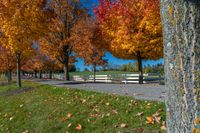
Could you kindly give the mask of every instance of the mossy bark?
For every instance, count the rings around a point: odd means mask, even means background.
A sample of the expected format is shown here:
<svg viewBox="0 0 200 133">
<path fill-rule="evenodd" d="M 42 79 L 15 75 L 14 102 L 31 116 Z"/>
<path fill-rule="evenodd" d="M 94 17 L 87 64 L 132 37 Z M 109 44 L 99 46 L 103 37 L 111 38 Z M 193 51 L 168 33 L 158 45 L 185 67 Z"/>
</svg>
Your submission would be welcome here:
<svg viewBox="0 0 200 133">
<path fill-rule="evenodd" d="M 200 133 L 200 60 L 199 55 L 200 57 L 200 0 L 161 0 L 161 10 L 163 27 L 164 41 L 165 65 L 165 71 L 166 87 L 168 91 L 166 100 L 167 120 L 167 133 Z"/>
</svg>

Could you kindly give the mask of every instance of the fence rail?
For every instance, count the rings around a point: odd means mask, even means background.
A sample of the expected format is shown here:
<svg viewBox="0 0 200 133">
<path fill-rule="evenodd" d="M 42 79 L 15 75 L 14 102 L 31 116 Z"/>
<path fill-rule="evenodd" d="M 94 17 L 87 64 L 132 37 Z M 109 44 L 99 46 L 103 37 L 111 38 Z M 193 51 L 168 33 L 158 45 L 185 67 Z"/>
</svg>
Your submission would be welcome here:
<svg viewBox="0 0 200 133">
<path fill-rule="evenodd" d="M 126 83 L 124 84 L 131 83 L 139 83 L 139 80 L 140 74 L 136 73 L 134 74 L 128 73 L 130 74 L 122 74 L 102 75 L 96 75 L 94 79 L 93 75 L 86 76 L 84 75 L 76 75 L 70 76 L 70 80 L 82 82 L 97 82 L 114 83 Z M 162 84 L 164 83 L 164 75 L 163 75 L 159 73 L 147 73 L 143 74 L 143 83 L 149 83 L 154 82 Z M 52 73 L 52 78 L 55 79 L 64 80 L 64 74 L 54 73 L 53 75 Z M 43 73 L 42 76 L 42 78 L 44 78 L 48 79 L 50 77 L 48 73 Z M 39 74 L 36 76 L 39 77 Z"/>
</svg>

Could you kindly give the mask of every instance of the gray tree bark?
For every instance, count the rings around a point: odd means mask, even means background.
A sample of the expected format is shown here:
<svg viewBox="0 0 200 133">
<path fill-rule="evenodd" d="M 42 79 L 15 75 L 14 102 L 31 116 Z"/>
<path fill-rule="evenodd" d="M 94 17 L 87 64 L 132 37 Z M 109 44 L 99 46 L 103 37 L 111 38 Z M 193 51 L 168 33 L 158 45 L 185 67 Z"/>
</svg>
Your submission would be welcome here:
<svg viewBox="0 0 200 133">
<path fill-rule="evenodd" d="M 142 60 L 141 54 L 138 50 L 137 55 L 138 68 L 139 74 L 139 84 L 143 84 L 143 73 Z"/>
<path fill-rule="evenodd" d="M 8 82 L 11 82 L 12 80 L 12 69 L 8 69 L 6 73 L 6 75 Z"/>
<path fill-rule="evenodd" d="M 34 71 L 34 78 L 37 78 L 37 71 Z"/>
<path fill-rule="evenodd" d="M 39 79 L 40 79 L 44 78 L 42 76 L 42 70 L 40 70 L 39 73 Z"/>
<path fill-rule="evenodd" d="M 49 70 L 49 79 L 52 79 L 52 70 Z"/>
<path fill-rule="evenodd" d="M 161 9 L 163 29 L 164 39 L 165 66 L 166 87 L 168 90 L 166 101 L 167 119 L 167 133 L 200 133 L 200 57 L 199 59 L 200 53 L 200 0 L 161 0 Z"/>
<path fill-rule="evenodd" d="M 69 75 L 69 62 L 68 57 L 65 62 L 64 60 L 64 72 L 65 80 L 68 81 L 70 80 Z"/>
<path fill-rule="evenodd" d="M 19 87 L 23 86 L 21 84 L 21 55 L 22 54 L 18 53 L 16 55 L 16 59 L 17 73 L 17 86 Z"/>
<path fill-rule="evenodd" d="M 93 66 L 93 82 L 96 82 L 96 63 L 94 63 Z"/>
</svg>

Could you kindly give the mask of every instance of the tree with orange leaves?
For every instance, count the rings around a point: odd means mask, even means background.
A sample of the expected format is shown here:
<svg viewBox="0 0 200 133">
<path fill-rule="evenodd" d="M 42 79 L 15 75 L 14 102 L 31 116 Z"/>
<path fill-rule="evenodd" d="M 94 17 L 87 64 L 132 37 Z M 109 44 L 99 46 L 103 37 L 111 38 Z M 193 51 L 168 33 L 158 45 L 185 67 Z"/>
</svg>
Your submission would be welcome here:
<svg viewBox="0 0 200 133">
<path fill-rule="evenodd" d="M 160 59 L 163 55 L 163 51 L 162 30 L 160 16 L 159 0 L 119 0 L 115 1 L 107 0 L 99 0 L 99 5 L 94 9 L 102 34 L 107 43 L 101 46 L 112 53 L 114 56 L 125 59 L 136 59 L 138 62 L 138 69 L 140 73 L 140 78 L 139 83 L 142 83 L 143 76 L 142 64 L 142 60 L 147 59 Z"/>
<path fill-rule="evenodd" d="M 102 48 L 98 47 L 94 44 L 97 43 L 104 42 L 102 41 L 101 40 L 101 34 L 98 34 L 98 26 L 95 21 L 92 17 L 86 14 L 86 15 L 81 18 L 75 25 L 72 31 L 72 35 L 71 37 L 72 43 L 76 44 L 76 47 L 74 47 L 74 50 L 77 56 L 84 59 L 85 66 L 86 65 L 92 65 L 93 67 L 93 73 L 94 81 L 95 83 L 96 67 L 97 66 L 101 66 L 106 64 L 107 62 L 107 60 L 103 59 L 105 52 Z"/>
<path fill-rule="evenodd" d="M 0 65 L 1 63 L 0 67 L 0 71 L 2 72 L 6 72 L 6 76 L 8 80 L 8 82 L 12 81 L 12 72 L 16 67 L 15 61 L 15 57 L 14 54 L 4 47 L 3 48 L 0 44 Z"/>
<path fill-rule="evenodd" d="M 58 60 L 62 63 L 64 67 L 65 79 L 69 81 L 69 63 L 73 61 L 75 61 L 73 55 L 73 51 L 74 45 L 70 42 L 71 32 L 71 31 L 79 17 L 85 10 L 80 8 L 80 2 L 78 1 L 64 0 L 54 0 L 49 2 L 49 7 L 52 11 L 54 15 L 52 22 L 49 26 L 49 28 L 51 32 L 50 33 L 46 35 L 46 37 L 41 39 L 41 43 L 46 44 L 46 50 L 49 55 L 52 56 Z"/>
<path fill-rule="evenodd" d="M 17 77 L 17 84 L 20 88 L 21 86 L 21 61 L 22 53 L 24 53 L 23 56 L 29 56 L 29 55 L 32 51 L 32 47 L 33 41 L 39 40 L 38 39 L 38 37 L 44 32 L 42 31 L 46 31 L 46 24 L 49 20 L 50 14 L 45 8 L 45 0 L 11 0 L 13 1 L 7 0 L 0 0 L 0 26 L 3 36 L 0 40 L 1 40 L 2 45 L 3 45 L 13 53 L 16 55 Z"/>
</svg>

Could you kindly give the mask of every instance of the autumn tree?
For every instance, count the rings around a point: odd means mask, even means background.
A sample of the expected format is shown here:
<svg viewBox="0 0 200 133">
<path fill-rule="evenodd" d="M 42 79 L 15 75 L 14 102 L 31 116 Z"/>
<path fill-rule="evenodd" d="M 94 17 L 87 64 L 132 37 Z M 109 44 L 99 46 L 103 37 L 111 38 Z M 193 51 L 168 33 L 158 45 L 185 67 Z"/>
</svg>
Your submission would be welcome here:
<svg viewBox="0 0 200 133">
<path fill-rule="evenodd" d="M 200 0 L 177 0 L 179 1 L 171 0 L 161 0 L 161 8 L 163 28 L 164 39 L 165 55 L 165 67 L 166 87 L 168 90 L 166 102 L 167 118 L 167 132 L 172 133 L 200 133 L 200 57 L 199 59 L 200 51 L 200 4 Z"/>
<path fill-rule="evenodd" d="M 39 74 L 39 78 L 42 78 L 42 72 L 44 68 L 45 64 L 47 60 L 45 55 L 41 52 L 38 50 L 34 50 L 34 52 L 32 56 L 30 56 L 29 61 L 28 59 L 26 63 L 22 68 L 22 70 L 29 72 L 33 72 L 35 76 L 36 79 L 37 77 L 38 72 Z"/>
<path fill-rule="evenodd" d="M 45 1 L 43 0 L 11 0 L 13 1 L 7 0 L 1 0 L 0 3 L 0 26 L 1 30 L 7 39 L 9 43 L 3 45 L 14 53 L 15 53 L 16 57 L 17 75 L 17 84 L 20 88 L 21 86 L 21 58 L 22 54 L 21 53 L 23 52 L 28 56 L 32 49 L 32 44 L 33 40 L 37 40 L 38 38 L 46 27 L 46 23 L 48 20 L 49 14 L 45 8 Z"/>
<path fill-rule="evenodd" d="M 1 63 L 0 67 L 0 71 L 5 72 L 6 72 L 6 76 L 8 80 L 8 82 L 12 81 L 12 71 L 14 70 L 16 66 L 15 62 L 15 58 L 14 54 L 4 47 L 3 48 L 0 44 L 0 65 Z"/>
<path fill-rule="evenodd" d="M 85 65 L 92 65 L 93 69 L 93 75 L 94 81 L 95 83 L 96 71 L 96 67 L 99 66 L 105 65 L 107 62 L 108 61 L 104 59 L 105 51 L 101 48 L 96 46 L 99 46 L 94 44 L 96 43 L 100 43 L 101 41 L 101 34 L 98 34 L 99 30 L 98 28 L 99 28 L 94 19 L 90 16 L 86 14 L 77 22 L 72 30 L 72 37 L 70 38 L 72 41 L 72 43 L 76 44 L 76 47 L 74 48 L 75 54 L 76 52 L 77 57 L 85 59 L 84 60 Z"/>
<path fill-rule="evenodd" d="M 48 52 L 64 65 L 65 79 L 68 80 L 69 80 L 69 62 L 74 60 L 73 53 L 73 45 L 70 41 L 71 33 L 71 31 L 82 12 L 84 10 L 80 8 L 80 3 L 79 1 L 69 0 L 54 0 L 50 2 L 49 3 L 49 7 L 52 11 L 54 14 L 54 18 L 53 16 L 52 22 L 49 26 L 49 27 L 51 31 L 45 38 L 43 41 L 44 42 L 48 42 L 47 44 L 48 46 L 47 47 L 48 49 L 52 49 L 53 53 Z"/>
<path fill-rule="evenodd" d="M 99 0 L 99 5 L 94 10 L 98 22 L 101 29 L 101 32 L 104 37 L 105 41 L 104 45 L 100 45 L 107 50 L 111 52 L 114 56 L 125 59 L 136 59 L 138 62 L 138 69 L 140 73 L 140 78 L 139 83 L 142 83 L 143 76 L 142 64 L 142 60 L 147 59 L 157 59 L 161 58 L 163 54 L 162 35 L 162 31 L 160 19 L 159 0 L 119 0 L 115 1 L 107 0 Z"/>
</svg>

